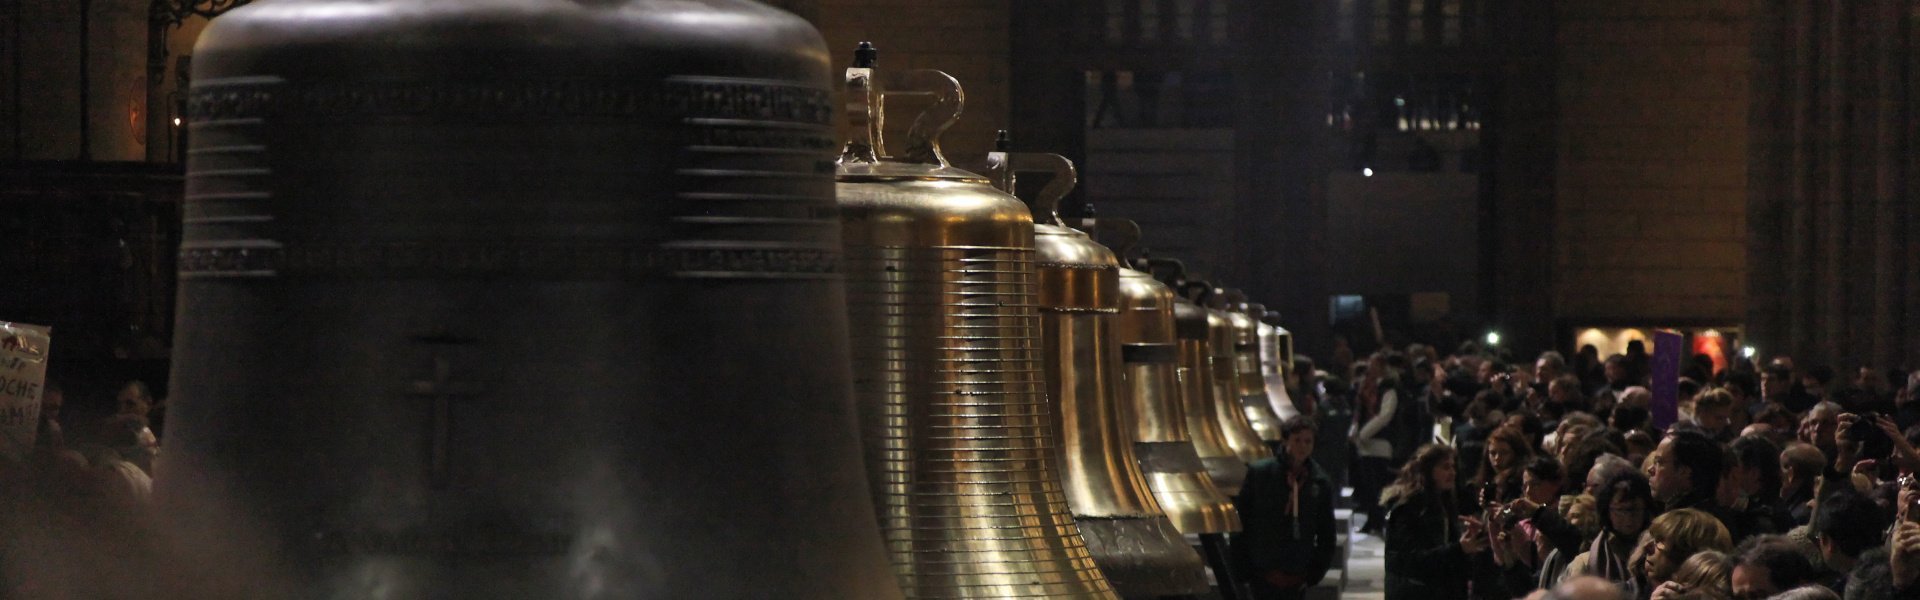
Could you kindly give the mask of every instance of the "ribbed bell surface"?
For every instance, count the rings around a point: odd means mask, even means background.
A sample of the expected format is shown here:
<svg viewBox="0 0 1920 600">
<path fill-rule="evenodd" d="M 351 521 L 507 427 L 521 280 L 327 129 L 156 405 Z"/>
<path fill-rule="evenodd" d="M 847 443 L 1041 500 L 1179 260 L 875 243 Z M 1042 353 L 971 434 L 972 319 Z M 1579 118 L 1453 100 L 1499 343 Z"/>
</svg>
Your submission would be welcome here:
<svg viewBox="0 0 1920 600">
<path fill-rule="evenodd" d="M 1056 417 L 1045 396 L 1032 219 L 1024 203 L 992 188 L 984 177 L 948 166 L 938 150 L 937 137 L 959 115 L 960 85 L 942 72 L 910 71 L 881 77 L 864 55 L 848 73 L 848 101 L 854 136 L 841 160 L 839 175 L 856 397 L 880 521 L 895 572 L 908 598 L 1115 598 L 1073 520 L 1061 482 Z M 931 94 L 935 103 L 920 117 L 900 158 L 888 157 L 879 136 L 885 88 Z"/>
</svg>

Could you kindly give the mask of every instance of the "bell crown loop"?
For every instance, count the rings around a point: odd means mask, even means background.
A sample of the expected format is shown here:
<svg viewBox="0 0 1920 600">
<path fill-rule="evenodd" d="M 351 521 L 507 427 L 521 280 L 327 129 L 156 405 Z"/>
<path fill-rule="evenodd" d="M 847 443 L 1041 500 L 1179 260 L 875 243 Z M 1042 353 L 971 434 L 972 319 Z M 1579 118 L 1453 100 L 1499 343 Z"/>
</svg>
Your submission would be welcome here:
<svg viewBox="0 0 1920 600">
<path fill-rule="evenodd" d="M 1188 280 L 1181 283 L 1176 290 L 1179 294 L 1198 306 L 1209 307 L 1211 300 L 1216 296 L 1216 290 L 1210 282 L 1203 280 Z"/>
<path fill-rule="evenodd" d="M 940 147 L 940 137 L 957 122 L 964 109 L 965 97 L 963 87 L 955 78 L 941 71 L 929 69 L 885 71 L 878 68 L 878 51 L 870 42 L 861 42 L 856 50 L 853 65 L 845 72 L 846 109 L 850 127 L 850 138 L 839 161 L 843 167 L 863 164 L 872 166 L 882 174 L 889 170 L 879 165 L 886 162 L 930 166 L 935 176 L 979 177 L 971 173 L 952 168 Z M 889 151 L 885 137 L 886 97 L 902 95 L 925 96 L 933 98 L 933 103 L 918 114 L 908 132 L 904 150 L 896 154 Z"/>
<path fill-rule="evenodd" d="M 1191 297 L 1187 294 L 1185 286 L 1188 280 L 1186 267 L 1181 260 L 1170 258 L 1155 258 L 1149 257 L 1147 260 L 1151 274 L 1174 290 L 1176 294 L 1191 301 Z"/>
<path fill-rule="evenodd" d="M 985 165 L 986 175 L 995 187 L 1006 194 L 1018 197 L 1016 190 L 1018 172 L 1040 172 L 1051 173 L 1053 177 L 1030 204 L 1036 223 L 1067 227 L 1058 210 L 1060 202 L 1077 186 L 1077 169 L 1071 160 L 1055 153 L 1012 152 L 1010 132 L 1002 128 L 996 132 L 995 150 L 988 153 Z"/>
<path fill-rule="evenodd" d="M 1031 203 L 1031 209 L 1037 222 L 1062 227 L 1068 227 L 1059 214 L 1059 204 L 1077 185 L 1077 170 L 1072 161 L 1058 154 L 1048 153 L 1010 152 L 1004 153 L 995 152 L 1006 155 L 1002 162 L 1005 172 L 1000 180 L 1007 186 L 1001 190 L 1014 196 L 1014 187 L 1019 172 L 1049 172 L 1054 176 L 1040 191 Z M 994 160 L 991 156 L 988 163 L 993 164 Z"/>
</svg>

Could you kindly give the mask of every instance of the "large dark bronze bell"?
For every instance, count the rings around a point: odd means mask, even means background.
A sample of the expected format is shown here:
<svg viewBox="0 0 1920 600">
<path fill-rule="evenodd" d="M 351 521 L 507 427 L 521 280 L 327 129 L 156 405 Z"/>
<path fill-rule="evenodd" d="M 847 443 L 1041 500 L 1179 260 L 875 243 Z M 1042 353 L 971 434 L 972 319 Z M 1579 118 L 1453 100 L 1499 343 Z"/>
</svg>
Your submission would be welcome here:
<svg viewBox="0 0 1920 600">
<path fill-rule="evenodd" d="M 959 83 L 939 71 L 877 72 L 870 47 L 865 46 L 847 75 L 847 101 L 853 137 L 841 159 L 839 175 L 854 353 L 855 389 L 863 424 L 868 469 L 894 571 L 909 598 L 1115 598 L 1074 522 L 1062 484 L 1056 417 L 1046 397 L 1033 220 L 1024 203 L 991 187 L 984 176 L 951 167 L 940 153 L 937 136 L 956 120 L 963 102 Z M 884 99 L 889 92 L 928 94 L 934 102 L 916 121 L 902 152 L 890 156 L 881 136 Z"/>
<path fill-rule="evenodd" d="M 168 444 L 154 480 L 171 541 L 198 560 L 171 561 L 163 578 L 245 579 L 245 598 L 898 598 L 863 478 L 851 389 L 833 165 L 831 75 L 820 35 L 801 18 L 748 1 L 550 0 L 262 0 L 213 21 L 196 46 L 190 104 L 185 228 Z"/>
<path fill-rule="evenodd" d="M 1120 397 L 1132 407 L 1134 452 L 1149 487 L 1174 526 L 1184 534 L 1216 534 L 1240 530 L 1239 514 L 1209 473 L 1191 434 L 1179 389 L 1179 349 L 1175 333 L 1174 292 L 1147 273 L 1147 264 L 1134 264 L 1135 268 L 1121 267 L 1119 281 L 1120 310 L 1116 335 L 1120 344 L 1123 365 Z M 1113 224 L 1114 233 L 1103 235 L 1102 239 L 1122 257 L 1139 238 L 1138 225 L 1126 220 L 1106 219 L 1102 224 Z M 1241 467 L 1239 460 L 1226 451 L 1219 453 L 1229 469 Z"/>
<path fill-rule="evenodd" d="M 1154 598 L 1205 593 L 1209 588 L 1202 560 L 1167 517 L 1150 489 L 1133 452 L 1133 407 L 1119 397 L 1123 350 L 1115 336 L 1120 310 L 1120 267 L 1116 256 L 1085 233 L 1065 226 L 1056 211 L 1058 201 L 1072 189 L 1077 179 L 1072 162 L 1056 154 L 994 152 L 989 163 L 999 165 L 1001 188 L 1013 194 L 1016 172 L 1041 171 L 1053 174 L 1033 203 L 1044 360 L 1049 396 L 1060 413 L 1062 472 L 1070 508 L 1093 557 L 1116 591 L 1126 598 Z"/>
</svg>

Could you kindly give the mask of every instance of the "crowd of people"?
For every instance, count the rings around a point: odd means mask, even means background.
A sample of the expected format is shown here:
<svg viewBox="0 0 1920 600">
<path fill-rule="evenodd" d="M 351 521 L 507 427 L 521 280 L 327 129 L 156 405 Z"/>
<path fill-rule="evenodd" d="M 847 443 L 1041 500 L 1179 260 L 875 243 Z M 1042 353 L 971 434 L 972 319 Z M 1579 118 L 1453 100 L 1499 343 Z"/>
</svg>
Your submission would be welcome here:
<svg viewBox="0 0 1920 600">
<path fill-rule="evenodd" d="M 1602 360 L 1590 345 L 1570 360 L 1552 351 L 1527 364 L 1510 364 L 1495 352 L 1468 346 L 1450 356 L 1416 344 L 1322 371 L 1304 357 L 1295 364 L 1292 403 L 1278 457 L 1252 466 L 1245 490 L 1235 499 L 1246 526 L 1234 540 L 1236 565 L 1259 598 L 1299 598 L 1328 572 L 1334 544 L 1332 491 L 1343 476 L 1353 487 L 1354 512 L 1362 533 L 1385 537 L 1386 600 L 1505 600 L 1520 597 L 1592 600 L 1920 599 L 1920 379 L 1920 375 L 1863 369 L 1844 379 L 1827 367 L 1798 365 L 1784 356 L 1759 365 L 1739 357 L 1723 365 L 1702 354 L 1686 362 L 1675 393 L 1655 400 L 1644 346 Z M 1331 433 L 1346 444 L 1316 444 Z"/>
<path fill-rule="evenodd" d="M 1636 349 L 1601 361 L 1590 346 L 1570 360 L 1551 351 L 1526 364 L 1510 364 L 1496 353 L 1468 346 L 1449 356 L 1418 344 L 1323 370 L 1303 355 L 1289 372 L 1291 400 L 1274 458 L 1254 464 L 1236 502 L 1244 522 L 1231 547 L 1236 569 L 1256 597 L 1298 599 L 1332 569 L 1337 536 L 1334 511 L 1341 486 L 1350 485 L 1359 532 L 1385 538 L 1386 600 L 1505 600 L 1525 597 L 1558 600 L 1870 600 L 1920 597 L 1920 388 L 1920 374 L 1863 369 L 1844 379 L 1827 367 L 1798 365 L 1784 356 L 1759 365 L 1739 358 L 1720 366 L 1702 355 L 1687 363 L 1672 398 L 1654 398 L 1646 354 Z M 115 414 L 87 422 L 81 435 L 68 435 L 62 425 L 63 392 L 55 383 L 45 387 L 37 442 L 29 456 L 0 468 L 0 490 L 38 490 L 63 513 L 89 519 L 147 501 L 162 410 L 144 384 L 129 381 L 117 394 Z"/>
<path fill-rule="evenodd" d="M 145 383 L 137 380 L 124 383 L 115 394 L 113 413 L 102 416 L 65 415 L 65 392 L 57 382 L 49 381 L 43 386 L 36 434 L 32 448 L 18 457 L 0 457 L 0 500 L 21 501 L 21 495 L 39 494 L 48 496 L 45 500 L 73 506 L 86 505 L 113 507 L 147 502 L 151 494 L 153 461 L 160 447 L 157 432 L 166 411 Z"/>
</svg>

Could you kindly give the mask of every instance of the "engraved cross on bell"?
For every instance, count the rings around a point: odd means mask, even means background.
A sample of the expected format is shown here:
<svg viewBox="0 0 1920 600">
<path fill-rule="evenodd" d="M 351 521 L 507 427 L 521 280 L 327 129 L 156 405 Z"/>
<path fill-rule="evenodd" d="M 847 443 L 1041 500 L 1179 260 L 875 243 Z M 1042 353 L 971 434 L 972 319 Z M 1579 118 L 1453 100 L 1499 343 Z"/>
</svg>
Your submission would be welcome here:
<svg viewBox="0 0 1920 600">
<path fill-rule="evenodd" d="M 409 395 L 418 398 L 425 398 L 431 401 L 431 428 L 428 453 L 429 471 L 429 485 L 431 489 L 446 489 L 450 482 L 450 450 L 452 419 L 452 405 L 456 400 L 474 397 L 484 393 L 483 385 L 476 383 L 455 381 L 452 376 L 452 361 L 444 354 L 436 353 L 433 359 L 433 373 L 431 379 L 413 381 L 409 389 Z"/>
</svg>

